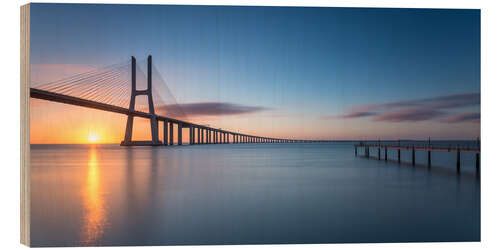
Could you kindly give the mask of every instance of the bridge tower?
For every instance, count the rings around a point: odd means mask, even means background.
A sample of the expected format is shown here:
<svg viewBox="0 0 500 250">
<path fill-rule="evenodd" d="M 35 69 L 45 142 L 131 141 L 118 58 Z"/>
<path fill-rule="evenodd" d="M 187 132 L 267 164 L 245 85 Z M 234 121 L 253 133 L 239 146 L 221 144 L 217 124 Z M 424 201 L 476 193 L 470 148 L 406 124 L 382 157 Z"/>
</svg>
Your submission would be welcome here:
<svg viewBox="0 0 500 250">
<path fill-rule="evenodd" d="M 151 146 L 162 145 L 162 142 L 158 138 L 158 120 L 154 108 L 152 94 L 152 56 L 149 54 L 147 62 L 147 89 L 143 90 L 137 90 L 136 85 L 136 59 L 132 55 L 131 70 L 131 95 L 129 108 L 130 112 L 135 110 L 135 100 L 137 96 L 142 95 L 146 95 L 148 98 L 148 104 L 149 108 L 151 133 L 152 138 L 151 141 L 132 141 L 132 133 L 133 127 L 134 115 L 130 114 L 128 115 L 124 140 L 121 143 L 122 146 Z"/>
</svg>

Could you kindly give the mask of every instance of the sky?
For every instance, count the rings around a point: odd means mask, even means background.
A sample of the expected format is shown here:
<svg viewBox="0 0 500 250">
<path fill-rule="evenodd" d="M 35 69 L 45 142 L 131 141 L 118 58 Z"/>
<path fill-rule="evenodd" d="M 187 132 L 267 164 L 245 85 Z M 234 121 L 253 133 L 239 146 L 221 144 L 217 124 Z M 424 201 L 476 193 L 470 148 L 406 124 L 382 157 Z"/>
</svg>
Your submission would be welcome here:
<svg viewBox="0 0 500 250">
<path fill-rule="evenodd" d="M 351 8 L 243 7 L 219 6 L 39 4 L 31 4 L 31 83 L 32 87 L 74 74 L 129 60 L 131 55 L 142 59 L 152 54 L 154 64 L 178 105 L 183 108 L 190 121 L 239 132 L 264 136 L 300 139 L 428 139 L 473 139 L 480 135 L 480 10 Z M 100 142 L 117 143 L 123 138 L 126 118 L 121 115 L 31 99 L 31 143 L 85 143 L 91 134 L 98 137 Z M 146 120 L 138 121 L 133 133 L 137 140 L 150 137 Z"/>
</svg>

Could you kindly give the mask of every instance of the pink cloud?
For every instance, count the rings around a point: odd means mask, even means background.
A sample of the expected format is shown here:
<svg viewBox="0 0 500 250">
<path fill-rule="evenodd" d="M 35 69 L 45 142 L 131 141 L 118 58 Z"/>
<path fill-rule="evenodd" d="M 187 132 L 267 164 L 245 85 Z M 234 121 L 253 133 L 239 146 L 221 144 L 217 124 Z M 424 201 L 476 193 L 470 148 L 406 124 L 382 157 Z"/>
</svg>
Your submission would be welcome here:
<svg viewBox="0 0 500 250">
<path fill-rule="evenodd" d="M 417 121 L 432 120 L 445 115 L 447 110 L 469 107 L 476 107 L 480 105 L 480 93 L 465 93 L 463 94 L 457 94 L 418 99 L 403 101 L 364 105 L 351 108 L 349 111 L 341 115 L 329 115 L 321 117 L 321 119 L 333 119 L 338 118 L 349 119 L 367 117 L 372 117 L 376 121 L 396 122 L 411 121 Z M 442 122 L 462 122 L 474 120 L 478 120 L 479 113 L 465 113 L 442 120 Z"/>
<path fill-rule="evenodd" d="M 466 122 L 470 122 L 479 123 L 480 121 L 480 113 L 470 112 L 466 112 L 468 113 L 464 113 L 452 116 L 441 120 L 441 122 L 449 123 Z"/>
</svg>

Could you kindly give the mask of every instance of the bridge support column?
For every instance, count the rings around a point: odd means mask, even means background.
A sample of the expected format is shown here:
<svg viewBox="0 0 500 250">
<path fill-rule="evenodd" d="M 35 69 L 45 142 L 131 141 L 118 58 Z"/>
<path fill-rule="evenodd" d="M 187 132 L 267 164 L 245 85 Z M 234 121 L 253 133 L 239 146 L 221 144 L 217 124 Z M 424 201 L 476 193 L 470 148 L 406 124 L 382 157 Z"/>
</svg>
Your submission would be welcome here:
<svg viewBox="0 0 500 250">
<path fill-rule="evenodd" d="M 177 124 L 178 126 L 178 145 L 182 145 L 183 141 L 182 143 L 182 128 L 183 128 L 182 124 Z"/>
<path fill-rule="evenodd" d="M 200 130 L 201 130 L 199 126 L 197 129 L 197 136 L 198 134 L 197 140 L 197 144 L 201 144 L 201 139 L 200 135 L 201 137 Z"/>
<path fill-rule="evenodd" d="M 205 144 L 206 142 L 205 129 L 201 128 L 201 144 Z"/>
<path fill-rule="evenodd" d="M 189 128 L 189 144 L 192 145 L 194 144 L 194 133 L 193 128 L 191 125 Z"/>
<path fill-rule="evenodd" d="M 168 121 L 164 120 L 166 121 L 163 121 L 163 141 L 164 145 L 168 145 Z"/>
<path fill-rule="evenodd" d="M 173 123 L 171 122 L 169 122 L 169 133 L 170 131 L 169 135 L 170 133 L 169 141 L 169 145 L 173 145 L 174 137 L 174 132 Z"/>
<path fill-rule="evenodd" d="M 124 139 L 121 143 L 122 146 L 145 145 L 155 146 L 158 145 L 162 145 L 162 144 L 158 137 L 158 122 L 157 117 L 155 114 L 154 106 L 152 96 L 152 57 L 148 55 L 147 78 L 147 90 L 137 90 L 136 85 L 136 61 L 135 57 L 131 57 L 131 85 L 131 96 L 129 106 L 129 111 L 135 111 L 135 100 L 137 96 L 141 95 L 145 95 L 148 97 L 148 101 L 150 118 L 151 137 L 151 141 L 132 141 L 132 136 L 134 115 L 128 114 L 126 128 Z"/>
</svg>

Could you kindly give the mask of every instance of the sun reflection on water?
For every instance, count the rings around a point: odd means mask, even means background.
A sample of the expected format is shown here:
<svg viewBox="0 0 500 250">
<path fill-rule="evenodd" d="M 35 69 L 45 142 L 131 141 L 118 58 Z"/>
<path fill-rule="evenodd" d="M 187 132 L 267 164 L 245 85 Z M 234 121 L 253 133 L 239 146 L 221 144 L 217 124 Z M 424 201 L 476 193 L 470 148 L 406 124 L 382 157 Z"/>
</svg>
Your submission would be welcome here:
<svg viewBox="0 0 500 250">
<path fill-rule="evenodd" d="M 83 190 L 84 204 L 85 205 L 84 212 L 84 221 L 82 231 L 82 243 L 85 245 L 95 245 L 100 239 L 104 231 L 104 228 L 107 222 L 106 214 L 106 210 L 103 197 L 102 196 L 102 190 L 100 178 L 99 160 L 96 147 L 92 146 L 89 152 L 89 156 L 87 174 L 86 182 Z"/>
</svg>

